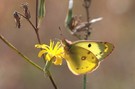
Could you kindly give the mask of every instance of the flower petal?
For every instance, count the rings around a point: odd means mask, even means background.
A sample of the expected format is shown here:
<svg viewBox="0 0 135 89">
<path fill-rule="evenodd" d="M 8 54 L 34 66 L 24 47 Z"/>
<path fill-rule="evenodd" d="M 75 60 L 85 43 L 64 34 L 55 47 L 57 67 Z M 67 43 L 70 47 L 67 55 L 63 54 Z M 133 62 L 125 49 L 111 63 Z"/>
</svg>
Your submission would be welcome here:
<svg viewBox="0 0 135 89">
<path fill-rule="evenodd" d="M 38 57 L 40 57 L 44 54 L 48 52 L 46 50 L 42 50 L 38 53 Z"/>
<path fill-rule="evenodd" d="M 56 57 L 55 61 L 53 63 L 56 65 L 61 65 L 62 63 L 62 58 L 60 57 Z"/>
<path fill-rule="evenodd" d="M 46 55 L 46 60 L 49 61 L 50 61 L 52 57 L 51 58 L 49 54 Z"/>
<path fill-rule="evenodd" d="M 54 43 L 51 39 L 50 41 L 50 48 L 49 46 L 50 50 L 53 50 Z"/>
<path fill-rule="evenodd" d="M 51 61 L 56 65 L 61 65 L 62 64 L 62 60 L 64 56 L 64 50 L 63 45 L 62 47 L 60 42 L 57 42 L 55 46 L 55 43 L 55 42 L 51 40 L 50 39 L 50 44 L 48 45 L 44 44 L 40 45 L 40 44 L 35 45 L 36 49 L 37 48 L 43 49 L 39 52 L 38 57 L 41 57 L 44 53 L 45 55 L 45 60 L 50 61 L 50 60 L 54 60 L 55 61 Z"/>
<path fill-rule="evenodd" d="M 57 42 L 55 46 L 54 45 L 54 50 L 57 51 L 60 47 L 60 42 Z"/>
<path fill-rule="evenodd" d="M 45 49 L 49 47 L 48 45 L 44 44 L 36 44 L 35 46 L 36 48 L 40 48 Z"/>
</svg>

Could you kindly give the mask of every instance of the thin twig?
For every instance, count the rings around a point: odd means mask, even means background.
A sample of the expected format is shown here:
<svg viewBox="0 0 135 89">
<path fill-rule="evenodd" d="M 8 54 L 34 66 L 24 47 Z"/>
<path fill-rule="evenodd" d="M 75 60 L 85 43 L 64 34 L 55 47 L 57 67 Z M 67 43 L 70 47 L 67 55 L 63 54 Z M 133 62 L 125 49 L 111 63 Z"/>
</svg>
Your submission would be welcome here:
<svg viewBox="0 0 135 89">
<path fill-rule="evenodd" d="M 28 21 L 35 31 L 38 41 L 39 44 L 41 44 L 40 37 L 39 38 L 38 28 L 35 27 L 33 23 L 32 23 L 30 19 L 28 19 L 22 14 L 18 12 L 18 14 L 24 18 Z"/>
<path fill-rule="evenodd" d="M 84 5 L 86 12 L 87 22 L 89 23 L 90 18 L 89 15 L 89 9 L 91 4 L 91 0 L 84 0 Z M 83 79 L 83 89 L 86 89 L 87 83 L 87 74 L 84 74 Z M 90 30 L 89 32 L 90 27 L 88 25 L 87 27 L 88 31 L 87 29 L 87 34 L 85 38 L 85 41 L 86 39 L 87 41 L 90 34 Z"/>
<path fill-rule="evenodd" d="M 38 31 L 38 28 L 35 27 L 33 23 L 32 23 L 30 19 L 28 19 L 22 14 L 18 12 L 18 14 L 27 20 L 33 28 L 36 34 L 37 38 L 39 44 L 41 44 L 41 42 Z M 43 54 L 43 59 L 45 59 L 44 57 L 44 56 Z M 45 62 L 47 61 L 44 60 L 44 61 Z M 39 20 L 35 20 L 37 21 Z M 36 22 L 36 23 L 37 23 L 38 22 Z"/>
<path fill-rule="evenodd" d="M 86 17 L 88 24 L 90 19 L 89 14 L 89 10 L 91 3 L 92 0 L 84 0 L 84 6 L 86 11 L 86 15 L 87 19 Z M 90 35 L 90 28 L 91 27 L 87 26 L 87 33 L 85 39 L 86 40 L 88 40 L 88 38 Z"/>
<path fill-rule="evenodd" d="M 36 0 L 36 18 L 35 16 L 36 20 L 36 29 L 38 26 L 38 0 Z"/>
</svg>

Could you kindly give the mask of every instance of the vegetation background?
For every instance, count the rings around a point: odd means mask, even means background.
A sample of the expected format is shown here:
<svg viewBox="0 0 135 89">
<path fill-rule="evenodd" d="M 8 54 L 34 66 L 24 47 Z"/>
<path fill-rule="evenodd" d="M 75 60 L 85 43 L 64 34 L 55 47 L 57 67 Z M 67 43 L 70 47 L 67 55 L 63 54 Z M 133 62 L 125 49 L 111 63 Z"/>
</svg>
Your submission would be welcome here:
<svg viewBox="0 0 135 89">
<path fill-rule="evenodd" d="M 92 25 L 93 30 L 91 35 L 89 39 L 91 40 L 106 41 L 113 43 L 115 45 L 115 49 L 112 54 L 103 61 L 100 66 L 95 72 L 88 74 L 87 89 L 131 89 L 135 88 L 135 29 L 135 0 L 92 0 L 90 11 L 90 18 L 103 17 L 103 20 Z M 11 49 L 0 40 L 0 89 L 54 89 L 49 79 L 40 71 L 31 65 L 30 65 L 25 61 Z M 13 12 L 16 10 L 22 12 L 21 4 L 26 2 L 29 3 L 29 8 L 31 13 L 32 19 L 31 17 L 32 22 L 35 22 L 35 0 L 0 0 L 0 33 L 6 37 L 9 41 L 23 53 L 34 61 L 43 66 L 43 61 L 37 57 L 38 50 L 33 46 L 38 43 L 36 37 L 35 33 L 33 29 L 25 19 L 21 19 L 21 29 L 16 28 L 13 16 Z M 58 28 L 60 26 L 65 37 L 66 38 L 72 41 L 78 40 L 70 34 L 66 29 L 65 31 L 64 22 L 67 13 L 68 5 L 68 0 L 46 0 L 46 15 L 44 19 L 39 32 L 41 37 L 42 43 L 49 43 L 50 38 L 51 39 L 55 40 L 55 38 L 61 39 L 60 32 Z M 59 89 L 82 89 L 82 81 L 83 76 L 76 76 L 71 73 L 67 67 L 65 60 L 62 66 L 52 66 L 51 69 L 52 75 Z M 83 16 L 83 19 L 85 22 L 86 18 L 85 10 L 82 6 L 82 0 L 74 0 L 74 14 L 78 14 Z"/>
</svg>

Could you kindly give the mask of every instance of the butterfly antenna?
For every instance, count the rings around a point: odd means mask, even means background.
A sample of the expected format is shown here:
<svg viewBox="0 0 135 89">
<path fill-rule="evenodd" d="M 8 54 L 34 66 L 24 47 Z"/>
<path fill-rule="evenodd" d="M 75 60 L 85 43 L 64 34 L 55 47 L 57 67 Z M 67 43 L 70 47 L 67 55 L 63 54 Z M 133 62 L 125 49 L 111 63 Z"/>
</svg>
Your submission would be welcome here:
<svg viewBox="0 0 135 89">
<path fill-rule="evenodd" d="M 60 33 L 61 38 L 64 39 L 66 38 L 63 36 L 63 35 L 61 27 L 59 27 Z"/>
<path fill-rule="evenodd" d="M 63 36 L 61 28 L 59 26 L 60 35 L 63 39 Z M 57 38 L 54 39 L 60 41 L 62 40 L 58 38 Z"/>
<path fill-rule="evenodd" d="M 65 43 L 65 37 L 63 35 L 61 27 L 59 27 L 60 33 L 61 38 L 62 38 L 60 42 L 61 42 L 61 44 L 63 44 L 64 41 Z M 62 45 L 62 46 L 63 46 L 64 45 Z"/>
</svg>

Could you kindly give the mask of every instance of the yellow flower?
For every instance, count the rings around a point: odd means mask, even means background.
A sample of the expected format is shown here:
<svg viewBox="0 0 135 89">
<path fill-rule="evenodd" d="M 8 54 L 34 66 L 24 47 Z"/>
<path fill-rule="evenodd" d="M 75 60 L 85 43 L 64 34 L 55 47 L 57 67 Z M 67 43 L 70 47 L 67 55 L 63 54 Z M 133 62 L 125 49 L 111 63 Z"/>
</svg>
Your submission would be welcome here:
<svg viewBox="0 0 135 89">
<path fill-rule="evenodd" d="M 62 47 L 60 42 L 57 42 L 55 46 L 54 41 L 51 41 L 50 39 L 50 45 L 42 44 L 43 45 L 37 44 L 35 46 L 36 48 L 40 48 L 43 49 L 39 52 L 38 57 L 40 57 L 44 54 L 45 55 L 45 59 L 48 61 L 54 60 L 52 62 L 56 65 L 61 65 L 62 64 L 63 54 L 64 56 L 64 51 L 63 47 Z"/>
</svg>

